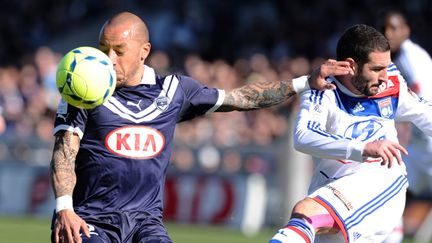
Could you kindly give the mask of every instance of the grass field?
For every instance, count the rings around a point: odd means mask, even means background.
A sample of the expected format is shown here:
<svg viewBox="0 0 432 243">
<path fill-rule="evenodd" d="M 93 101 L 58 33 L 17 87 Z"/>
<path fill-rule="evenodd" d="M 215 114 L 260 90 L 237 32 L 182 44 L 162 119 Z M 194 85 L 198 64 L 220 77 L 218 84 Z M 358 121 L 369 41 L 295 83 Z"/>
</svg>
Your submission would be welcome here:
<svg viewBox="0 0 432 243">
<path fill-rule="evenodd" d="M 260 243 L 267 242 L 275 230 L 266 230 L 257 236 L 252 238 L 242 235 L 239 231 L 223 227 L 194 225 L 189 225 L 167 224 L 168 231 L 170 235 L 175 243 L 221 243 Z M 45 243 L 49 242 L 49 219 L 28 218 L 0 217 L 0 243 Z"/>
<path fill-rule="evenodd" d="M 188 225 L 168 224 L 167 227 L 171 237 L 175 243 L 229 243 L 266 243 L 274 233 L 274 229 L 269 230 L 265 230 L 255 237 L 251 238 L 243 235 L 238 231 L 223 227 L 194 225 Z M 27 218 L 22 218 L 0 217 L 0 243 L 45 243 L 49 242 L 49 219 Z M 412 241 L 404 241 L 404 243 L 409 243 Z"/>
</svg>

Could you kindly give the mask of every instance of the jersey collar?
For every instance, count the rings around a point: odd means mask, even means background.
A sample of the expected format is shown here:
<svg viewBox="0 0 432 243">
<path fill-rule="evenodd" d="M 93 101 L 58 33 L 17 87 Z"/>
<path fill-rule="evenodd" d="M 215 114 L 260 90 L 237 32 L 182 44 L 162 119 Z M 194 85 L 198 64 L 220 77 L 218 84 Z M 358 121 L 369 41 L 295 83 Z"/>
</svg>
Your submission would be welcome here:
<svg viewBox="0 0 432 243">
<path fill-rule="evenodd" d="M 141 81 L 141 84 L 145 84 L 152 85 L 156 84 L 156 80 L 155 73 L 154 69 L 146 65 L 144 65 L 144 74 Z"/>
</svg>

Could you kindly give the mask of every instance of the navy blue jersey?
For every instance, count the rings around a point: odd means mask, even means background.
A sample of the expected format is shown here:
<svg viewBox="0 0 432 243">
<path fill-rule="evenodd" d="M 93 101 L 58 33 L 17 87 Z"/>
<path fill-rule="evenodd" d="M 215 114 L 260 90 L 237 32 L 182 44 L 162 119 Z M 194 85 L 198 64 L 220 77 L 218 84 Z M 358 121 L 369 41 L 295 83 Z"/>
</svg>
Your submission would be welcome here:
<svg viewBox="0 0 432 243">
<path fill-rule="evenodd" d="M 146 66 L 143 79 L 140 85 L 129 87 L 123 87 L 116 89 L 113 95 L 102 105 L 90 110 L 78 109 L 62 101 L 59 106 L 55 123 L 54 133 L 63 130 L 73 131 L 81 137 L 80 146 L 76 159 L 76 170 L 77 181 L 73 195 L 75 211 L 80 215 L 86 215 L 103 211 L 145 211 L 161 216 L 163 204 L 163 195 L 165 176 L 172 150 L 174 130 L 177 122 L 190 119 L 197 116 L 212 112 L 220 106 L 224 98 L 224 91 L 205 87 L 195 80 L 185 76 L 172 75 L 164 77 L 155 75 L 153 69 Z"/>
</svg>

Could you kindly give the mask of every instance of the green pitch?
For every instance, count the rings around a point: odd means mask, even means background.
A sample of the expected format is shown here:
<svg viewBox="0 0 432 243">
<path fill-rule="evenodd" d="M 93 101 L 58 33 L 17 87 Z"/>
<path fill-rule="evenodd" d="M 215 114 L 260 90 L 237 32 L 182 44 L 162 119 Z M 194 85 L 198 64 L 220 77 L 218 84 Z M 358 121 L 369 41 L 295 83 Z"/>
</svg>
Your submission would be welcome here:
<svg viewBox="0 0 432 243">
<path fill-rule="evenodd" d="M 200 243 L 204 242 L 209 243 L 218 243 L 222 242 L 227 243 L 260 243 L 267 242 L 273 234 L 273 230 L 267 230 L 256 236 L 251 238 L 242 235 L 239 231 L 222 227 L 210 226 L 192 225 L 167 224 L 168 232 L 175 243 Z M 26 218 L 0 217 L 0 243 L 46 243 L 50 241 L 49 234 L 50 221 L 45 218 Z"/>
<path fill-rule="evenodd" d="M 250 238 L 243 235 L 238 231 L 217 226 L 187 225 L 169 224 L 167 226 L 169 234 L 175 243 L 221 243 L 263 243 L 267 242 L 273 234 L 275 230 L 265 230 L 255 237 Z M 0 217 L 0 243 L 7 243 L 11 242 L 16 243 L 45 243 L 50 242 L 49 237 L 49 225 L 50 223 L 48 219 L 30 218 L 22 218 Z M 413 241 L 404 241 L 404 243 L 410 243 Z"/>
</svg>

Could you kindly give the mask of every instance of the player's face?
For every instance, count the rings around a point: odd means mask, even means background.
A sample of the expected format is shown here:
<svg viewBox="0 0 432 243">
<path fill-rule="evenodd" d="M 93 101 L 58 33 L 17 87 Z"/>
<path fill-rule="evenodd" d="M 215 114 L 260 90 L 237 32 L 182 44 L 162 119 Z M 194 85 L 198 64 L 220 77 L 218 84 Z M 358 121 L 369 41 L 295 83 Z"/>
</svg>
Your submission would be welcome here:
<svg viewBox="0 0 432 243">
<path fill-rule="evenodd" d="M 356 74 L 353 78 L 352 83 L 355 88 L 362 94 L 367 96 L 371 96 L 377 94 L 380 90 L 380 85 L 388 80 L 387 71 L 387 67 L 391 64 L 390 51 L 385 52 L 373 52 L 369 54 L 369 61 L 362 66 L 357 70 Z"/>
<path fill-rule="evenodd" d="M 134 36 L 134 30 L 126 25 L 121 25 L 119 26 L 105 26 L 100 35 L 99 40 L 99 49 L 108 55 L 112 61 L 116 72 L 117 80 L 117 87 L 128 85 L 132 85 L 139 84 L 142 79 L 144 59 L 142 59 L 143 43 L 140 39 Z M 150 45 L 148 42 L 146 44 Z"/>
<path fill-rule="evenodd" d="M 385 36 L 388 40 L 391 48 L 391 51 L 394 53 L 399 51 L 400 47 L 405 40 L 409 37 L 409 28 L 405 23 L 400 17 L 396 15 L 388 16 L 385 20 L 384 26 L 384 30 L 383 31 Z"/>
</svg>

